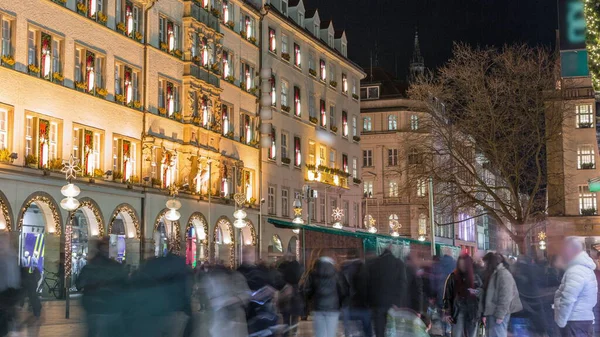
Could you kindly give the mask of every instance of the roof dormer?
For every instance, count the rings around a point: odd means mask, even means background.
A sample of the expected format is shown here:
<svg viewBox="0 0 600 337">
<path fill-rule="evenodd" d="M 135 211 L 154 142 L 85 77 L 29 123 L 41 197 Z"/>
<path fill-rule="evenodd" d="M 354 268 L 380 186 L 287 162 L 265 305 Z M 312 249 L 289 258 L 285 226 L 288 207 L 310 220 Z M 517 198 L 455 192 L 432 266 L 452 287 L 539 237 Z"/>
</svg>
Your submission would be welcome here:
<svg viewBox="0 0 600 337">
<path fill-rule="evenodd" d="M 329 47 L 334 48 L 334 43 L 335 29 L 334 31 L 332 20 L 325 20 L 327 21 L 322 21 L 320 25 L 320 38 L 324 41 L 326 42 Z"/>
<path fill-rule="evenodd" d="M 311 32 L 315 37 L 320 38 L 320 28 L 321 22 L 318 11 L 317 9 L 310 9 L 312 10 L 307 10 L 305 14 L 305 28 Z"/>
<path fill-rule="evenodd" d="M 289 11 L 288 16 L 299 25 L 303 27 L 304 27 L 305 15 L 305 8 L 302 0 L 289 0 L 288 4 L 289 6 Z"/>
<path fill-rule="evenodd" d="M 347 38 L 344 30 L 339 30 L 335 32 L 334 40 L 335 38 L 335 49 L 339 51 L 344 57 L 347 57 Z"/>
</svg>

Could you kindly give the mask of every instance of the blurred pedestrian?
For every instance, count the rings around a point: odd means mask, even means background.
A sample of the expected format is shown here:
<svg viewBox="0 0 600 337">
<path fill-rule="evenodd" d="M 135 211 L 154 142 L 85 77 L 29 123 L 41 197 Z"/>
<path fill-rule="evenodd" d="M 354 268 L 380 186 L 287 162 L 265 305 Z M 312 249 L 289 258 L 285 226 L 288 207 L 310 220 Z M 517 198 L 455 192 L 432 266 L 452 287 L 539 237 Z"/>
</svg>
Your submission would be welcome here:
<svg viewBox="0 0 600 337">
<path fill-rule="evenodd" d="M 15 307 L 18 303 L 19 298 L 20 280 L 20 274 L 17 256 L 10 246 L 10 242 L 8 234 L 4 233 L 0 233 L 0 336 L 6 336 L 14 323 L 16 316 Z"/>
<path fill-rule="evenodd" d="M 299 283 L 303 273 L 303 269 L 299 262 L 296 259 L 295 255 L 291 253 L 287 253 L 285 256 L 285 260 L 280 264 L 278 268 L 283 278 L 285 285 L 280 294 L 279 306 L 283 319 L 283 323 L 288 325 L 288 330 L 284 333 L 284 337 L 290 336 L 290 333 L 294 335 L 297 330 L 297 326 L 299 319 L 303 312 L 304 302 L 299 290 Z"/>
<path fill-rule="evenodd" d="M 405 306 L 410 309 L 418 313 L 424 312 L 425 308 L 424 304 L 425 300 L 423 289 L 423 270 L 418 266 L 416 261 L 411 256 L 407 256 L 405 264 L 406 268 L 407 284 L 407 289 L 410 289 L 410 292 L 407 292 Z"/>
<path fill-rule="evenodd" d="M 387 320 L 388 310 L 393 307 L 400 308 L 406 305 L 407 292 L 409 291 L 405 264 L 393 255 L 389 246 L 380 256 L 368 262 L 367 267 L 368 278 L 367 279 L 367 296 L 369 305 L 372 310 L 374 328 L 376 337 L 384 337 Z"/>
<path fill-rule="evenodd" d="M 307 300 L 311 304 L 315 337 L 336 337 L 340 313 L 341 295 L 341 288 L 333 259 L 329 257 L 321 257 L 316 262 L 313 270 L 310 271 L 308 278 L 304 286 L 303 293 Z"/>
<path fill-rule="evenodd" d="M 83 291 L 82 303 L 87 316 L 88 337 L 101 337 L 122 336 L 124 332 L 122 317 L 124 307 L 123 294 L 124 296 L 123 287 L 127 280 L 126 270 L 117 262 L 109 258 L 109 241 L 103 238 L 96 241 L 96 252 L 92 259 L 83 267 L 79 276 L 76 281 L 76 288 Z"/>
<path fill-rule="evenodd" d="M 172 246 L 166 256 L 148 259 L 134 274 L 131 280 L 131 292 L 129 296 L 129 305 L 134 323 L 129 325 L 131 328 L 129 332 L 132 336 L 147 337 L 162 336 L 166 334 L 179 337 L 190 333 L 192 323 L 191 319 L 192 270 L 186 265 L 184 257 L 174 254 Z"/>
<path fill-rule="evenodd" d="M 31 310 L 35 319 L 39 319 L 41 315 L 41 302 L 39 296 L 37 292 L 38 283 L 41 277 L 39 269 L 35 268 L 21 267 L 21 284 L 23 300 L 22 305 L 23 306 L 25 298 L 27 298 L 29 306 L 29 310 Z"/>
<path fill-rule="evenodd" d="M 248 336 L 248 331 L 245 307 L 248 303 L 250 296 L 250 291 L 247 283 L 243 276 L 238 272 L 230 270 L 221 265 L 215 265 L 201 280 L 201 290 L 205 295 L 208 301 L 208 306 L 212 312 L 209 331 L 211 337 L 218 337 L 222 336 L 233 337 L 244 337 Z"/>
<path fill-rule="evenodd" d="M 472 259 L 468 254 L 463 254 L 458 258 L 456 269 L 447 277 L 445 291 L 443 297 L 444 311 L 447 316 L 447 320 L 452 326 L 452 337 L 476 337 L 480 315 L 479 314 L 479 301 L 478 296 L 481 292 L 482 282 L 478 275 L 474 273 L 474 264 Z"/>
<path fill-rule="evenodd" d="M 544 276 L 542 270 L 538 265 L 533 263 L 532 259 L 528 256 L 523 254 L 519 256 L 513 267 L 514 271 L 513 274 L 519 293 L 520 298 L 524 309 L 512 316 L 511 324 L 512 332 L 527 336 L 543 336 L 545 332 L 546 328 L 545 318 L 543 314 L 542 290 Z"/>
<path fill-rule="evenodd" d="M 561 254 L 564 262 L 568 265 L 564 275 L 560 286 L 555 295 L 554 304 L 555 321 L 561 329 L 561 336 L 566 337 L 589 337 L 593 336 L 593 325 L 594 317 L 593 308 L 597 304 L 598 290 L 598 286 L 595 274 L 596 264 L 584 250 L 584 244 L 579 238 L 573 237 L 569 237 L 564 240 Z"/>
<path fill-rule="evenodd" d="M 483 260 L 486 266 L 484 285 L 484 296 L 482 301 L 480 301 L 480 310 L 483 314 L 483 322 L 486 326 L 487 337 L 506 337 L 511 314 L 518 312 L 522 310 L 522 305 L 519 296 L 518 290 L 513 277 L 508 269 L 508 265 L 502 256 L 496 253 L 489 253 L 484 256 Z"/>
<path fill-rule="evenodd" d="M 342 312 L 345 332 L 345 336 L 348 337 L 352 336 L 351 321 L 358 321 L 364 337 L 371 337 L 372 333 L 371 315 L 368 307 L 366 295 L 367 285 L 365 266 L 361 259 L 353 259 L 345 262 L 341 267 L 340 278 L 341 286 L 344 297 L 342 304 Z"/>
</svg>

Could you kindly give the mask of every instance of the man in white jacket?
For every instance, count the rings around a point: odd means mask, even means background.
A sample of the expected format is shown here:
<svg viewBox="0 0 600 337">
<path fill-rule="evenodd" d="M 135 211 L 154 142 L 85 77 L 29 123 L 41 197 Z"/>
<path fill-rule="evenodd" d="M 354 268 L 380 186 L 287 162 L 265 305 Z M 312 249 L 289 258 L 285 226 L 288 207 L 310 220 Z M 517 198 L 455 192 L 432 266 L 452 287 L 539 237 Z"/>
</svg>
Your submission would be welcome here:
<svg viewBox="0 0 600 337">
<path fill-rule="evenodd" d="M 562 252 L 562 256 L 567 267 L 559 288 L 555 293 L 554 306 L 555 322 L 561 329 L 561 337 L 592 337 L 594 317 L 593 309 L 597 301 L 598 285 L 594 272 L 596 265 L 594 262 L 584 250 L 584 244 L 579 238 L 573 237 L 567 237 L 564 242 Z"/>
</svg>

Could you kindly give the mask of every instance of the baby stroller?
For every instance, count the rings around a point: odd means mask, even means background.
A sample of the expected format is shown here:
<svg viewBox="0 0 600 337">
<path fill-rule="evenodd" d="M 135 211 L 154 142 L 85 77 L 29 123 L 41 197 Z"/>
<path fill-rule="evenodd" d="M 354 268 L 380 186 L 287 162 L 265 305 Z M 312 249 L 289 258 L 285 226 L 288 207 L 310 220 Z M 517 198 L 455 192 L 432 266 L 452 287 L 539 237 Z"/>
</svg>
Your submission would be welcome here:
<svg viewBox="0 0 600 337">
<path fill-rule="evenodd" d="M 249 337 L 264 337 L 276 335 L 278 334 L 286 328 L 286 326 L 277 324 L 279 317 L 275 308 L 274 299 L 276 291 L 275 289 L 269 286 L 265 286 L 251 294 L 247 312 L 247 320 Z"/>
</svg>

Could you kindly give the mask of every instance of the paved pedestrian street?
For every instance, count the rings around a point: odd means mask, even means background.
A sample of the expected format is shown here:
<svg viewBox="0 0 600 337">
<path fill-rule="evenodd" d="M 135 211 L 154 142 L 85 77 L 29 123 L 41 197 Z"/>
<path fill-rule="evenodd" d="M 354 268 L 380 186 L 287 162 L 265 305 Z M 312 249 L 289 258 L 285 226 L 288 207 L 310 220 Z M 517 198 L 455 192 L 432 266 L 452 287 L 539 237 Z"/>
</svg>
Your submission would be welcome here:
<svg viewBox="0 0 600 337">
<path fill-rule="evenodd" d="M 85 337 L 86 328 L 85 321 L 85 314 L 79 301 L 76 300 L 71 303 L 70 310 L 70 319 L 65 319 L 65 301 L 46 301 L 42 302 L 42 317 L 40 326 L 32 326 L 25 328 L 19 333 L 14 333 L 9 337 Z M 308 321 L 300 321 L 299 328 L 298 337 L 309 337 L 313 336 L 312 327 L 312 322 Z M 22 320 L 26 320 L 30 315 L 25 308 L 20 314 Z M 341 336 L 341 321 L 339 335 Z M 203 336 L 193 336 L 196 337 L 205 337 Z"/>
</svg>

